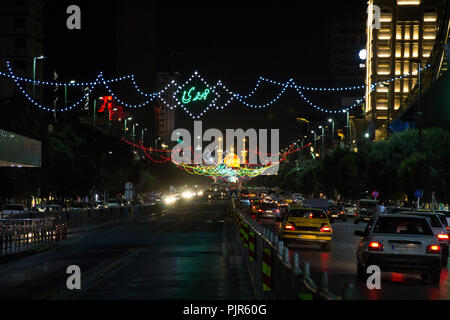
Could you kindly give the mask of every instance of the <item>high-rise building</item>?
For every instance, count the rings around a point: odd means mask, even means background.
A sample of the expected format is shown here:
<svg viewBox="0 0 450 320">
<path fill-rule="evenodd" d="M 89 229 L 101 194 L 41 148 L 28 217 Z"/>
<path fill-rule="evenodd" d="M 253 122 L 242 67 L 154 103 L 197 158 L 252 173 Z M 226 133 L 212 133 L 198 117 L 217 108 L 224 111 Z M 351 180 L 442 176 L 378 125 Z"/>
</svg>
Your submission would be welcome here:
<svg viewBox="0 0 450 320">
<path fill-rule="evenodd" d="M 156 108 L 156 127 L 158 131 L 158 138 L 161 138 L 166 144 L 171 142 L 171 137 L 172 133 L 175 129 L 175 110 L 168 107 L 160 102 L 158 102 L 158 106 Z M 156 79 L 156 85 L 158 91 L 162 90 L 167 86 L 173 81 L 178 81 L 179 78 L 179 74 L 175 72 L 158 72 Z M 171 101 L 176 89 L 174 86 L 168 88 L 163 94 L 163 99 L 167 101 Z"/>
<path fill-rule="evenodd" d="M 440 0 L 368 0 L 368 9 L 367 38 L 366 82 L 366 97 L 365 114 L 366 120 L 370 125 L 372 137 L 376 140 L 385 139 L 388 133 L 388 125 L 397 114 L 405 108 L 405 102 L 418 83 L 419 60 L 425 67 L 437 43 L 437 35 L 439 27 L 440 15 L 444 1 Z M 371 85 L 399 77 L 408 73 L 407 77 L 378 86 L 373 91 Z M 379 20 L 376 13 L 377 6 L 381 9 Z M 376 28 L 379 21 L 380 29 Z"/>
<path fill-rule="evenodd" d="M 10 61 L 16 75 L 23 76 L 29 78 L 33 73 L 33 65 L 37 65 L 36 68 L 35 79 L 42 80 L 43 70 L 39 57 L 43 56 L 43 10 L 44 0 L 1 0 L 0 5 L 0 70 L 5 70 L 5 65 L 6 61 Z M 14 84 L 8 80 L 0 79 L 0 97 L 10 97 L 14 92 Z M 41 95 L 39 86 L 35 86 L 36 95 Z"/>
</svg>

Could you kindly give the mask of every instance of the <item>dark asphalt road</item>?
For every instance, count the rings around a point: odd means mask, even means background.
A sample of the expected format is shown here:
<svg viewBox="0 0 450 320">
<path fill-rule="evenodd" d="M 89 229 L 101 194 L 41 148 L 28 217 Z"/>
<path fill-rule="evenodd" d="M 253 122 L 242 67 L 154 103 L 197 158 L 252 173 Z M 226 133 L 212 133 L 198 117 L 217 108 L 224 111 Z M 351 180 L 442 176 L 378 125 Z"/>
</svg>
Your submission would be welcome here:
<svg viewBox="0 0 450 320">
<path fill-rule="evenodd" d="M 450 299 L 450 284 L 447 267 L 442 269 L 440 285 L 438 287 L 430 285 L 423 281 L 418 274 L 382 273 L 381 282 L 381 290 L 368 290 L 366 286 L 359 283 L 356 279 L 356 250 L 359 239 L 353 233 L 357 230 L 364 230 L 366 224 L 362 223 L 355 225 L 352 220 L 345 222 L 338 221 L 332 224 L 334 234 L 332 242 L 332 247 L 330 252 L 322 252 L 319 246 L 300 246 L 292 248 L 294 252 L 298 252 L 301 261 L 306 261 L 310 263 L 312 276 L 316 283 L 320 284 L 320 273 L 324 271 L 328 273 L 330 291 L 340 296 L 346 283 L 351 283 L 355 286 L 356 299 L 383 300 L 391 300 L 395 299 L 406 300 L 446 300 Z M 262 223 L 273 231 L 277 230 L 277 223 Z"/>
<path fill-rule="evenodd" d="M 238 249 L 231 241 L 223 203 L 205 203 L 186 205 L 180 203 L 164 212 L 160 215 L 113 225 L 82 234 L 76 234 L 53 250 L 0 265 L 0 299 L 117 300 L 229 300 L 254 299 L 253 291 Z M 69 291 L 66 287 L 67 274 L 66 270 L 69 265 L 79 265 L 82 273 L 82 289 L 78 291 Z"/>
</svg>

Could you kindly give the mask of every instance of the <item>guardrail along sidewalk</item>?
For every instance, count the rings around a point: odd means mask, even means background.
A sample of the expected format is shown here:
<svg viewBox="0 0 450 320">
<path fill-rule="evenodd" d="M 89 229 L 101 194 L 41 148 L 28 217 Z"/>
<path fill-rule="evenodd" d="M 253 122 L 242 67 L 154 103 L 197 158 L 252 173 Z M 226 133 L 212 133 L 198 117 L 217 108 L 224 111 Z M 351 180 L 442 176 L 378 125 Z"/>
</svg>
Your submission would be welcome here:
<svg viewBox="0 0 450 320">
<path fill-rule="evenodd" d="M 133 220 L 147 215 L 153 213 L 158 206 L 154 205 L 138 205 L 140 206 L 120 207 L 101 209 L 92 209 L 81 211 L 66 211 L 54 213 L 30 213 L 18 216 L 13 219 L 0 219 L 0 257 L 16 255 L 34 251 L 41 251 L 49 248 L 62 241 L 66 240 L 69 233 L 81 231 L 85 227 L 98 226 L 110 222 L 125 220 Z"/>
</svg>

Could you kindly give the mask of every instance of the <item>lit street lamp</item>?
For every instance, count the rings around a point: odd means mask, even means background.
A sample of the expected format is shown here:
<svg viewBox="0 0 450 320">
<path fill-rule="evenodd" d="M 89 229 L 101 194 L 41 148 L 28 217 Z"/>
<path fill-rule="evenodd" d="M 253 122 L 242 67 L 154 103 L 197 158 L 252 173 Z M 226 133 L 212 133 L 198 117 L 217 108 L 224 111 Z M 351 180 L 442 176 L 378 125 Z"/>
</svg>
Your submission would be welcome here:
<svg viewBox="0 0 450 320">
<path fill-rule="evenodd" d="M 322 141 L 322 148 L 321 153 L 324 154 L 324 150 L 325 136 L 325 128 L 323 126 L 319 126 L 319 129 L 323 130 L 322 131 L 321 139 Z"/>
<path fill-rule="evenodd" d="M 34 57 L 33 60 L 33 98 L 35 98 L 35 86 L 36 70 L 36 62 L 37 60 L 41 60 L 45 59 L 45 56 L 42 56 L 42 55 L 38 57 Z"/>
<path fill-rule="evenodd" d="M 332 151 L 334 151 L 334 144 L 335 128 L 335 124 L 334 119 L 331 118 L 327 120 L 329 121 L 327 122 L 332 123 Z"/>
</svg>

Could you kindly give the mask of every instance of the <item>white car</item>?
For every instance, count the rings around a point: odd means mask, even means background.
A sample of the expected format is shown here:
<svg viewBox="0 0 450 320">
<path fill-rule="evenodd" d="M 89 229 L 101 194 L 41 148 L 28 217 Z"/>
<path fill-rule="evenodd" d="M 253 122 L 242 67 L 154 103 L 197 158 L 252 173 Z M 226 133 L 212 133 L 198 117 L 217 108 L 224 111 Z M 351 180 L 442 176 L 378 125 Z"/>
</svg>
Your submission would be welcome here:
<svg viewBox="0 0 450 320">
<path fill-rule="evenodd" d="M 348 216 L 354 217 L 354 216 L 356 209 L 356 205 L 345 205 L 344 208 L 345 215 Z"/>
<path fill-rule="evenodd" d="M 407 213 L 413 215 L 417 215 L 425 217 L 429 219 L 433 231 L 441 247 L 442 251 L 442 265 L 447 267 L 447 263 L 449 255 L 449 236 L 446 224 L 445 227 L 442 221 L 441 222 L 441 217 L 446 217 L 442 214 L 433 212 L 422 211 L 420 212 L 413 212 Z"/>
<path fill-rule="evenodd" d="M 14 217 L 12 216 L 17 215 L 23 214 L 28 212 L 28 211 L 25 205 L 17 204 L 9 204 L 5 206 L 5 207 L 1 212 L 1 216 L 2 220 L 4 218 Z"/>
<path fill-rule="evenodd" d="M 296 193 L 292 195 L 292 200 L 293 198 L 294 203 L 303 202 L 305 200 L 303 196 L 300 194 Z"/>
<path fill-rule="evenodd" d="M 429 275 L 430 282 L 433 284 L 439 284 L 441 271 L 441 247 L 436 237 L 433 232 L 430 222 L 427 218 L 415 215 L 397 215 L 379 215 L 369 222 L 364 231 L 355 231 L 354 234 L 362 238 L 358 246 L 356 255 L 357 259 L 357 278 L 364 281 L 368 277 L 367 268 L 372 265 L 378 266 L 382 272 L 417 272 L 423 275 Z"/>
<path fill-rule="evenodd" d="M 118 200 L 116 199 L 109 199 L 107 203 L 107 206 L 110 208 L 116 207 L 120 207 L 121 206 Z"/>
</svg>

